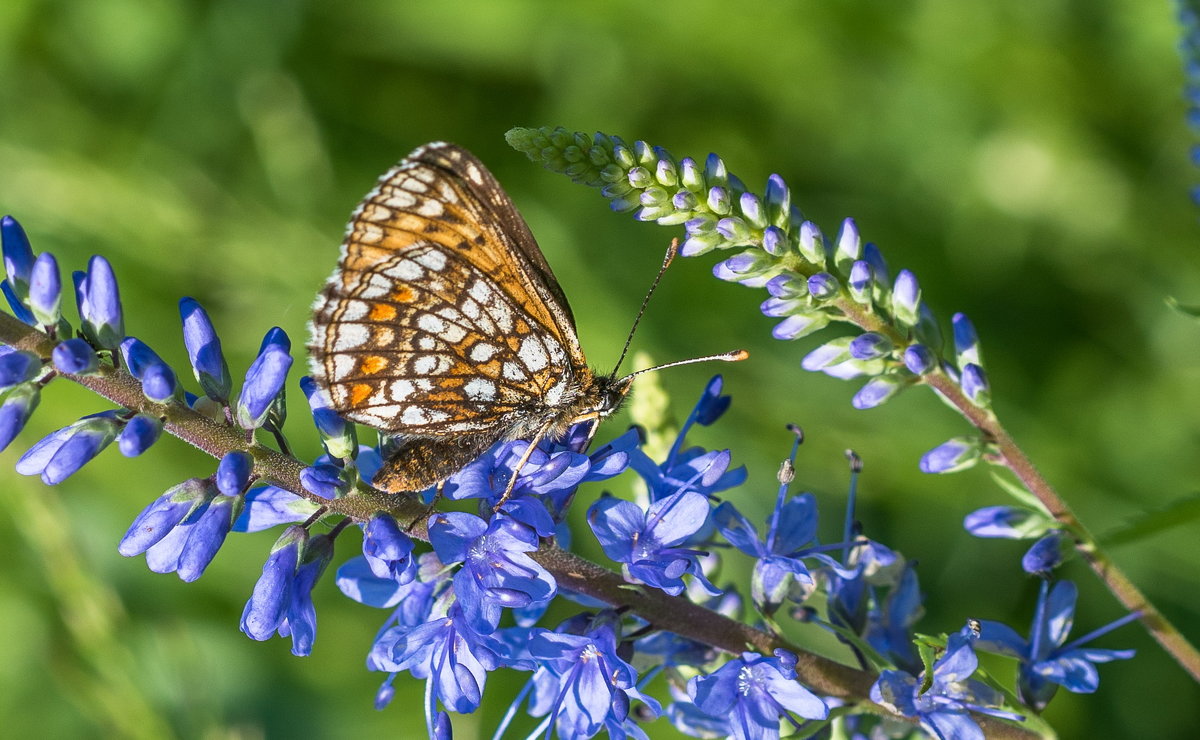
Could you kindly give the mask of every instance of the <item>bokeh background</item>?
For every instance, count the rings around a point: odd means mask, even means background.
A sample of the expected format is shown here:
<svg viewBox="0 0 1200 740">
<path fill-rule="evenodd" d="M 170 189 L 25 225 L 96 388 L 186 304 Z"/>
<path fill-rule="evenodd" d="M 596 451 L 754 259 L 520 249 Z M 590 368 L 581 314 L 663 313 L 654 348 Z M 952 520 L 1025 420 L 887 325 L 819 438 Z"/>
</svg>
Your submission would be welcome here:
<svg viewBox="0 0 1200 740">
<path fill-rule="evenodd" d="M 589 357 L 602 368 L 611 364 L 672 231 L 611 214 L 598 194 L 538 168 L 503 143 L 510 126 L 553 124 L 647 140 L 683 157 L 718 152 L 748 184 L 782 173 L 804 213 L 831 233 L 849 215 L 896 267 L 914 269 L 939 315 L 965 310 L 979 327 L 999 414 L 1092 529 L 1106 533 L 1195 494 L 1200 473 L 1200 326 L 1166 307 L 1167 296 L 1200 303 L 1200 225 L 1187 191 L 1193 181 L 1174 8 L 1167 0 L 1046 0 L 1038 3 L 670 0 L 545 3 L 534 0 L 332 1 L 16 0 L 0 4 L 0 209 L 21 219 L 38 250 L 53 250 L 66 271 L 103 252 L 121 279 L 128 329 L 186 368 L 175 303 L 183 294 L 199 298 L 214 316 L 236 374 L 246 367 L 268 327 L 282 325 L 300 348 L 311 298 L 334 264 L 345 218 L 378 175 L 418 144 L 440 138 L 464 144 L 489 164 L 525 214 L 572 302 Z M 5 736 L 190 738 L 411 737 L 421 731 L 420 686 L 408 681 L 388 711 L 370 708 L 380 677 L 363 670 L 364 655 L 384 615 L 341 598 L 328 577 L 317 592 L 320 629 L 313 657 L 292 658 L 287 641 L 249 642 L 236 625 L 273 536 L 235 536 L 198 583 L 152 574 L 114 549 L 134 514 L 181 478 L 210 473 L 214 462 L 172 438 L 133 462 L 112 452 L 55 489 L 11 472 L 17 456 L 44 433 L 104 406 L 78 389 L 55 384 L 0 471 L 0 718 Z M 852 447 L 866 459 L 860 516 L 870 534 L 920 561 L 928 634 L 957 629 L 967 617 L 1007 620 L 1026 631 L 1036 584 L 1018 569 L 1024 543 L 970 539 L 959 526 L 965 512 L 1006 499 L 982 470 L 935 478 L 917 472 L 919 454 L 967 427 L 929 393 L 915 390 L 872 412 L 849 407 L 855 385 L 801 371 L 799 361 L 821 338 L 776 343 L 757 307 L 764 294 L 711 279 L 712 256 L 678 262 L 664 281 L 634 344 L 662 361 L 746 346 L 753 359 L 721 368 L 735 403 L 722 423 L 695 436 L 707 446 L 731 446 L 751 478 L 732 498 L 757 519 L 769 510 L 790 421 L 808 430 L 797 481 L 822 499 L 826 540 L 836 538 L 848 479 L 841 452 Z M 1099 643 L 1139 649 L 1138 659 L 1104 666 L 1098 696 L 1059 695 L 1047 715 L 1064 737 L 1194 737 L 1198 688 L 1134 625 Z M 1200 528 L 1182 515 L 1178 526 L 1114 548 L 1116 559 L 1193 641 L 1200 640 Z M 478 714 L 456 718 L 457 737 L 488 737 L 524 676 L 498 676 Z M 1081 584 L 1077 635 L 1121 616 L 1120 606 L 1076 563 L 1065 570 Z M 661 375 L 680 419 L 714 368 L 688 366 Z M 294 406 L 292 442 L 307 455 L 318 450 L 300 406 Z M 674 737 L 664 720 L 650 734 Z"/>
</svg>

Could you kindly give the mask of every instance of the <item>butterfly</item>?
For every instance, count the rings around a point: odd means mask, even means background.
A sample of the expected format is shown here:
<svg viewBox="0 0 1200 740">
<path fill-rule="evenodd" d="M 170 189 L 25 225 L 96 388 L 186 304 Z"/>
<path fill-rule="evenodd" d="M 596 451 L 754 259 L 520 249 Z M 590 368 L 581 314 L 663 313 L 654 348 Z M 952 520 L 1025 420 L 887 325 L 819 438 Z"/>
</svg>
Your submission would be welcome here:
<svg viewBox="0 0 1200 740">
<path fill-rule="evenodd" d="M 578 422 L 601 419 L 616 411 L 628 393 L 632 378 L 594 372 L 585 361 L 568 301 L 529 228 L 495 178 L 476 157 L 454 144 L 438 142 L 420 147 L 384 175 L 352 214 L 337 267 L 314 302 L 309 359 L 314 380 L 328 391 L 334 408 L 345 418 L 399 437 L 372 484 L 388 492 L 421 491 L 443 480 L 501 440 L 557 438 Z"/>
</svg>

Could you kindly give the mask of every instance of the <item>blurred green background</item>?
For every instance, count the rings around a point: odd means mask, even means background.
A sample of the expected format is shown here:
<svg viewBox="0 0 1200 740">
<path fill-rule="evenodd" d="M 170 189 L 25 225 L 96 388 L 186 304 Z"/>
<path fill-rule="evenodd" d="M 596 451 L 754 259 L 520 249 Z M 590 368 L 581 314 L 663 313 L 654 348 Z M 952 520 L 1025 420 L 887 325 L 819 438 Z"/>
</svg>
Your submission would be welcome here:
<svg viewBox="0 0 1200 740">
<path fill-rule="evenodd" d="M 966 311 L 981 333 L 998 413 L 1092 529 L 1103 533 L 1196 492 L 1200 478 L 1200 326 L 1166 308 L 1165 296 L 1200 303 L 1200 260 L 1181 75 L 1172 5 L 1164 0 L 1047 0 L 1035 3 L 666 0 L 559 3 L 507 0 L 440 2 L 17 0 L 0 4 L 0 209 L 22 220 L 38 250 L 53 250 L 66 270 L 79 269 L 93 252 L 107 255 L 121 280 L 128 328 L 184 368 L 175 301 L 190 294 L 211 311 L 237 374 L 249 363 L 265 330 L 278 323 L 302 346 L 310 300 L 334 264 L 346 216 L 382 172 L 419 143 L 442 138 L 467 146 L 489 164 L 525 214 L 572 302 L 590 360 L 610 365 L 672 231 L 611 214 L 598 194 L 537 168 L 503 143 L 508 127 L 551 124 L 648 140 L 684 157 L 716 152 L 753 187 L 777 171 L 792 185 L 793 201 L 830 234 L 849 215 L 896 267 L 913 269 L 938 314 Z M 55 489 L 10 472 L 19 453 L 43 434 L 101 406 L 81 390 L 55 384 L 0 472 L 0 615 L 6 653 L 0 663 L 0 717 L 6 737 L 409 737 L 421 730 L 419 686 L 407 681 L 387 712 L 370 708 L 379 677 L 363 670 L 364 655 L 384 614 L 347 601 L 326 577 L 317 594 L 320 628 L 313 657 L 294 659 L 285 640 L 254 644 L 237 631 L 238 619 L 273 536 L 234 536 L 202 580 L 188 586 L 116 555 L 116 543 L 137 511 L 174 482 L 212 471 L 213 462 L 172 438 L 134 462 L 113 452 Z M 797 482 L 822 497 L 827 540 L 837 536 L 847 479 L 841 450 L 853 446 L 866 460 L 860 515 L 870 535 L 917 559 L 929 606 L 921 632 L 955 630 L 969 617 L 1006 620 L 1027 630 L 1036 585 L 1018 570 L 1024 543 L 970 539 L 959 527 L 964 513 L 1005 499 L 982 470 L 934 478 L 917 472 L 919 454 L 967 427 L 929 393 L 915 390 L 872 412 L 849 407 L 856 385 L 800 371 L 801 357 L 822 339 L 775 343 L 757 307 L 765 294 L 712 280 L 706 256 L 672 267 L 634 343 L 661 361 L 746 346 L 753 359 L 722 368 L 735 405 L 723 422 L 694 436 L 708 446 L 731 446 L 751 477 L 731 498 L 760 520 L 774 500 L 774 472 L 790 441 L 783 424 L 797 421 L 808 431 Z M 1099 646 L 1138 648 L 1137 660 L 1104 666 L 1099 696 L 1059 695 L 1047 715 L 1064 737 L 1194 737 L 1200 691 L 1137 627 L 1126 627 Z M 1114 550 L 1116 559 L 1193 641 L 1200 640 L 1200 529 L 1192 522 Z M 456 718 L 457 738 L 487 737 L 524 676 L 496 676 L 477 715 Z M 1066 570 L 1082 585 L 1077 635 L 1121 615 L 1120 606 L 1076 563 Z M 713 367 L 686 367 L 661 376 L 682 418 Z M 292 441 L 309 456 L 317 449 L 300 407 L 294 405 Z M 674 736 L 662 720 L 651 736 Z"/>
</svg>

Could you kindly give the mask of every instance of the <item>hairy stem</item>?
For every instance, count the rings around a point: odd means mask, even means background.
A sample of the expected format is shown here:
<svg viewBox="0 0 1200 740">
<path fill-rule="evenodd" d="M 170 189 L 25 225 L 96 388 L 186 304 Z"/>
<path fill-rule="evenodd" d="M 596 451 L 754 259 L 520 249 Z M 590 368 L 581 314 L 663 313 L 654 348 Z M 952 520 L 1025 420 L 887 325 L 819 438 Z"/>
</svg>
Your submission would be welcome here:
<svg viewBox="0 0 1200 740">
<path fill-rule="evenodd" d="M 595 598 L 611 606 L 627 608 L 654 626 L 733 654 L 748 650 L 766 655 L 779 648 L 797 655 L 796 673 L 801 681 L 821 694 L 852 702 L 879 714 L 905 720 L 866 699 L 877 676 L 874 672 L 855 669 L 793 645 L 770 633 L 726 617 L 683 598 L 625 582 L 620 575 L 553 545 L 545 545 L 531 556 L 554 576 L 559 586 Z M 239 428 L 215 421 L 184 406 L 152 403 L 142 394 L 139 382 L 122 369 L 106 368 L 96 375 L 85 377 L 61 374 L 120 406 L 164 418 L 164 428 L 173 435 L 218 458 L 233 450 L 249 451 L 255 461 L 255 475 L 327 508 L 330 513 L 365 520 L 377 511 L 387 511 L 402 522 L 426 514 L 428 508 L 414 497 L 391 495 L 361 485 L 355 494 L 331 501 L 306 491 L 299 481 L 305 464 L 295 458 L 246 440 Z M 43 333 L 6 314 L 0 312 L 0 342 L 48 357 L 56 342 Z M 986 716 L 975 716 L 989 738 L 1023 740 L 1038 737 L 1035 732 Z M 409 533 L 420 539 L 427 539 L 423 522 Z"/>
</svg>

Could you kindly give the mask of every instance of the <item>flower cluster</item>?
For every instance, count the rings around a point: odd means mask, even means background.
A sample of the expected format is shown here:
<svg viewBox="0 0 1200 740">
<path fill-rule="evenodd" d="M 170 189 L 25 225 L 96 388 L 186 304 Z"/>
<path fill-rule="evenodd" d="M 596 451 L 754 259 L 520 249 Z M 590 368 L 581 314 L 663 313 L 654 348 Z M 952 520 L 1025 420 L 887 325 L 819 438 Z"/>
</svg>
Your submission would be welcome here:
<svg viewBox="0 0 1200 740">
<path fill-rule="evenodd" d="M 325 452 L 288 482 L 273 459 L 293 460 L 285 433 L 285 390 L 293 361 L 289 337 L 278 327 L 268 331 L 237 392 L 214 325 L 200 303 L 188 297 L 179 302 L 183 338 L 198 393 L 146 343 L 128 335 L 113 266 L 99 256 L 73 276 L 79 323 L 64 318 L 57 261 L 34 253 L 19 223 L 3 220 L 4 292 L 15 317 L 30 327 L 16 331 L 0 316 L 7 343 L 0 348 L 0 449 L 12 442 L 36 407 L 41 391 L 56 378 L 86 380 L 120 406 L 85 416 L 37 442 L 17 461 L 17 472 L 59 484 L 114 442 L 125 456 L 143 455 L 164 431 L 185 436 L 202 426 L 219 461 L 212 474 L 183 481 L 146 505 L 117 546 L 124 556 L 144 555 L 149 569 L 193 581 L 202 575 L 230 534 L 283 527 L 242 612 L 240 628 L 250 639 L 290 638 L 293 654 L 309 655 L 317 638 L 315 592 L 344 532 L 361 530 L 362 552 L 336 566 L 336 586 L 353 601 L 389 611 L 368 656 L 368 668 L 386 674 L 375 703 L 386 707 L 403 672 L 426 682 L 425 717 L 430 738 L 450 737 L 450 713 L 471 713 L 481 705 L 489 674 L 502 667 L 530 674 L 497 734 L 515 724 L 522 705 L 542 732 L 565 738 L 648 737 L 640 725 L 664 715 L 678 730 L 697 737 L 776 738 L 784 726 L 814 733 L 829 723 L 852 723 L 860 733 L 885 720 L 871 713 L 851 717 L 852 697 L 819 693 L 798 669 L 801 650 L 784 642 L 785 620 L 819 625 L 844 644 L 846 662 L 877 677 L 870 698 L 899 718 L 943 737 L 977 737 L 980 714 L 1015 719 L 995 689 L 973 680 L 976 648 L 1013 656 L 1020 662 L 1018 692 L 1030 709 L 1040 712 L 1060 685 L 1072 691 L 1095 691 L 1097 663 L 1133 655 L 1081 645 L 1131 617 L 1065 645 L 1076 598 L 1070 582 L 1044 586 L 1029 640 L 996 621 L 948 637 L 942 657 L 932 664 L 914 642 L 923 604 L 914 563 L 864 535 L 853 510 L 861 461 L 851 454 L 851 493 L 840 540 L 819 542 L 817 497 L 790 491 L 801 437 L 798 428 L 779 474 L 774 504 L 762 530 L 732 502 L 717 497 L 747 481 L 730 450 L 689 445 L 690 429 L 715 424 L 730 405 L 719 376 L 710 382 L 661 461 L 644 450 L 637 428 L 589 451 L 593 430 L 581 423 L 560 439 L 502 441 L 420 498 L 457 502 L 451 511 L 432 505 L 407 521 L 394 510 L 363 508 L 369 483 L 391 448 L 385 434 L 374 447 L 360 443 L 355 427 L 335 414 L 326 391 L 308 377 L 298 381 Z M 790 337 L 805 333 L 799 324 L 862 314 L 888 320 L 820 363 L 820 369 L 910 385 L 924 372 L 952 372 L 981 404 L 986 391 L 974 335 L 965 319 L 955 318 L 956 368 L 932 359 L 939 349 L 910 275 L 889 281 L 876 250 L 860 246 L 851 222 L 831 247 L 791 208 L 783 182 L 774 177 L 763 200 L 753 196 L 713 157 L 704 169 L 649 148 L 597 138 L 577 176 L 605 181 L 615 204 L 656 220 L 689 224 L 688 254 L 726 246 L 757 245 L 717 271 L 747 284 L 767 285 Z M 629 470 L 638 476 L 646 494 L 635 501 L 604 494 L 588 504 L 586 522 L 601 550 L 622 571 L 618 597 L 571 578 L 572 567 L 551 572 L 544 554 L 568 550 L 573 539 L 566 517 L 583 484 L 608 481 Z M 687 629 L 641 613 L 628 593 L 657 594 L 717 622 L 745 616 L 766 649 L 749 651 L 744 640 L 701 642 Z M 999 510 L 971 515 L 971 531 L 1058 534 L 1034 516 Z M 743 555 L 752 560 L 748 609 L 723 562 Z M 559 595 L 583 606 L 581 612 L 554 625 L 542 625 L 547 606 Z M 1037 574 L 1048 573 L 1062 536 L 1037 549 Z M 275 442 L 276 452 L 258 443 L 258 429 Z"/>
<path fill-rule="evenodd" d="M 954 314 L 948 342 L 935 315 L 923 300 L 916 275 L 903 269 L 892 275 L 877 245 L 863 240 L 853 219 L 847 218 L 830 239 L 793 204 L 787 183 L 778 175 L 771 175 L 761 195 L 751 190 L 713 153 L 702 164 L 688 157 L 677 159 L 663 148 L 600 133 L 592 136 L 559 128 L 513 129 L 506 134 L 510 145 L 554 171 L 564 173 L 574 181 L 600 188 L 613 210 L 667 226 L 682 225 L 686 233 L 679 254 L 692 257 L 716 250 L 739 250 L 713 266 L 715 277 L 768 291 L 769 297 L 761 305 L 762 314 L 780 320 L 771 333 L 776 339 L 789 340 L 811 335 L 833 322 L 853 323 L 862 333 L 833 339 L 807 354 L 800 366 L 844 379 L 867 378 L 852 400 L 856 409 L 876 407 L 908 387 L 945 379 L 978 413 L 990 414 L 989 386 L 975 329 L 965 314 Z M 937 473 L 962 470 L 982 459 L 990 446 L 983 436 L 955 438 L 933 449 L 922 460 L 923 471 Z"/>
</svg>

